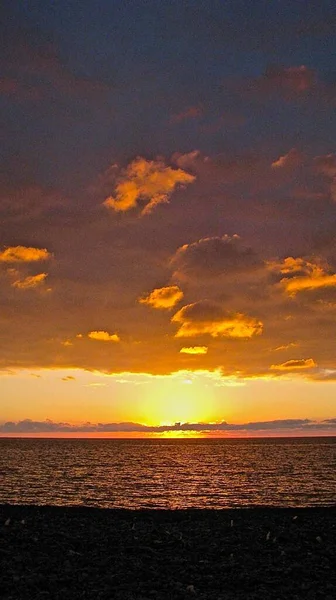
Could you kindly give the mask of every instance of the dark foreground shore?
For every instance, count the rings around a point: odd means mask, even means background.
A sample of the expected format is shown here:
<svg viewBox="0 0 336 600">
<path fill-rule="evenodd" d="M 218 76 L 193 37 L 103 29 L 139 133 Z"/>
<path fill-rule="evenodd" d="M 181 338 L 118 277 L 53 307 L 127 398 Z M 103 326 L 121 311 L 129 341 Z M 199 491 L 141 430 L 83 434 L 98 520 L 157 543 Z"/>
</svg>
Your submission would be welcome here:
<svg viewBox="0 0 336 600">
<path fill-rule="evenodd" d="M 289 600 L 308 599 L 334 600 L 336 596 L 336 508 L 292 509 L 257 508 L 244 510 L 231 510 L 139 511 L 0 505 L 0 597 L 7 600 L 44 599 L 175 600 L 285 599 Z"/>
</svg>

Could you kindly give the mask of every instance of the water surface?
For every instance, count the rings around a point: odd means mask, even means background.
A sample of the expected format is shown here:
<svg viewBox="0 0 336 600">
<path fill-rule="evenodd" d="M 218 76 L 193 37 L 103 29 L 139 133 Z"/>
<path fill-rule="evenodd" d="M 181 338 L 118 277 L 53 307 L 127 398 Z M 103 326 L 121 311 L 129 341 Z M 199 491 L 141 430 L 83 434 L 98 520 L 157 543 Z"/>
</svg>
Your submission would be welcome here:
<svg viewBox="0 0 336 600">
<path fill-rule="evenodd" d="M 246 507 L 255 505 L 286 506 L 322 506 L 336 503 L 336 438 L 246 439 L 131 440 L 55 439 L 4 439 L 0 440 L 0 503 L 25 503 L 59 505 L 63 506 L 76 505 L 122 508 L 209 508 Z"/>
</svg>

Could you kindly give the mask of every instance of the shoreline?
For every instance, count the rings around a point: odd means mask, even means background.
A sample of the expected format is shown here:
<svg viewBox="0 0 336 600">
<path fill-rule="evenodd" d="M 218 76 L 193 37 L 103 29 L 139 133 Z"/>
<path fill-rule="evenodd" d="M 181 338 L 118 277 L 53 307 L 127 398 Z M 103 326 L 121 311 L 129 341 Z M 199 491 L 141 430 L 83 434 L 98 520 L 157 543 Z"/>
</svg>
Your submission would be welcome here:
<svg viewBox="0 0 336 600">
<path fill-rule="evenodd" d="M 0 561 L 3 573 L 2 596 L 5 600 L 61 599 L 166 600 L 180 600 L 193 598 L 203 600 L 315 599 L 332 600 L 336 597 L 336 575 L 333 568 L 336 555 L 336 506 L 300 508 L 293 507 L 281 508 L 265 507 L 216 509 L 146 509 L 140 510 L 0 504 Z"/>
</svg>

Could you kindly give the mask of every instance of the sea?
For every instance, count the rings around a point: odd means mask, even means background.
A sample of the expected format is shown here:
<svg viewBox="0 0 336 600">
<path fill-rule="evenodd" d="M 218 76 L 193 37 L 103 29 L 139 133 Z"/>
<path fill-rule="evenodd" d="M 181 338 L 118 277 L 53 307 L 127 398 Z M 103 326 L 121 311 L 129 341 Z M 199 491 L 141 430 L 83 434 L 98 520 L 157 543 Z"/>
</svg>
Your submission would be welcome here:
<svg viewBox="0 0 336 600">
<path fill-rule="evenodd" d="M 259 506 L 290 507 L 330 506 L 336 504 L 336 437 L 318 438 L 196 439 L 34 439 L 0 438 L 0 503 L 139 509 L 236 508 Z"/>
</svg>

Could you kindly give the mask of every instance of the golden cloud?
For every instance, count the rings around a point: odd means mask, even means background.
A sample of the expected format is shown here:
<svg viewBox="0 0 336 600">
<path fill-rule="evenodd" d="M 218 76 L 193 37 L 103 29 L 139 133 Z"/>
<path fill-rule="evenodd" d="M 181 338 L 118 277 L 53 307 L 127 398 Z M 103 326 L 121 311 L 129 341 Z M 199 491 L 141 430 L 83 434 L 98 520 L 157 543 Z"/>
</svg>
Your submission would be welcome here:
<svg viewBox="0 0 336 600">
<path fill-rule="evenodd" d="M 268 268 L 275 271 L 278 271 L 283 274 L 309 274 L 311 270 L 311 263 L 302 258 L 287 257 L 282 261 L 274 261 L 268 263 Z"/>
<path fill-rule="evenodd" d="M 144 200 L 146 203 L 141 214 L 146 214 L 152 211 L 155 206 L 161 203 L 168 202 L 170 196 L 178 185 L 186 186 L 195 180 L 195 176 L 189 174 L 181 169 L 174 169 L 168 166 L 161 160 L 148 161 L 141 157 L 137 157 L 134 161 L 130 163 L 123 173 L 115 187 L 115 192 L 114 196 L 109 196 L 103 203 L 106 207 L 119 212 L 127 211 L 137 206 L 139 200 Z"/>
<path fill-rule="evenodd" d="M 6 247 L 0 254 L 0 262 L 12 263 L 15 262 L 33 262 L 50 259 L 51 255 L 46 249 L 41 249 L 32 247 L 18 246 L 13 247 Z"/>
<path fill-rule="evenodd" d="M 208 350 L 208 347 L 206 346 L 194 346 L 192 347 L 183 347 L 180 349 L 180 353 L 188 354 L 193 355 L 202 355 L 207 354 Z"/>
<path fill-rule="evenodd" d="M 120 337 L 116 334 L 109 334 L 108 332 L 104 331 L 92 331 L 88 333 L 88 337 L 95 340 L 107 342 L 118 342 L 120 341 Z"/>
<path fill-rule="evenodd" d="M 285 286 L 287 291 L 290 295 L 294 295 L 300 291 L 311 290 L 319 288 L 330 287 L 336 286 L 336 274 L 328 275 L 323 273 L 322 269 L 321 272 L 315 272 L 311 277 L 307 277 L 295 278 L 291 280 L 282 280 L 282 282 Z"/>
<path fill-rule="evenodd" d="M 182 299 L 184 295 L 182 291 L 178 286 L 174 285 L 175 286 L 168 286 L 154 289 L 149 295 L 143 298 L 139 298 L 139 302 L 153 307 L 157 309 L 169 309 L 173 307 Z"/>
<path fill-rule="evenodd" d="M 47 273 L 42 273 L 32 276 L 27 276 L 26 278 L 19 280 L 13 282 L 12 286 L 19 289 L 29 289 L 34 288 L 42 284 L 48 275 Z"/>
<path fill-rule="evenodd" d="M 271 349 L 271 350 L 275 352 L 276 351 L 282 351 L 287 350 L 293 347 L 298 347 L 299 344 L 295 342 L 290 342 L 290 343 L 282 345 L 276 347 Z"/>
<path fill-rule="evenodd" d="M 285 277 L 280 280 L 280 284 L 284 286 L 288 294 L 294 296 L 297 292 L 322 288 L 336 286 L 336 274 L 326 272 L 327 266 L 316 261 L 314 262 L 299 258 L 288 257 L 284 261 L 268 263 L 268 269 L 282 273 L 290 277 Z"/>
<path fill-rule="evenodd" d="M 256 319 L 240 313 L 227 313 L 220 305 L 207 301 L 201 301 L 183 307 L 172 317 L 171 321 L 180 325 L 180 327 L 174 337 L 192 337 L 207 334 L 213 337 L 242 338 L 248 338 L 262 333 L 262 323 Z"/>
<path fill-rule="evenodd" d="M 315 362 L 312 358 L 307 358 L 309 359 L 297 359 L 289 360 L 283 363 L 276 365 L 271 365 L 270 369 L 277 370 L 287 370 L 304 369 L 308 369 L 313 368 L 317 366 Z"/>
<path fill-rule="evenodd" d="M 293 168 L 298 166 L 302 161 L 302 155 L 297 149 L 293 148 L 286 154 L 279 157 L 277 160 L 273 162 L 271 166 L 276 169 L 283 168 Z"/>
</svg>

